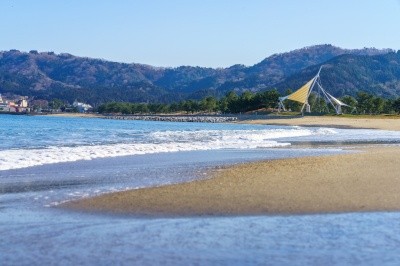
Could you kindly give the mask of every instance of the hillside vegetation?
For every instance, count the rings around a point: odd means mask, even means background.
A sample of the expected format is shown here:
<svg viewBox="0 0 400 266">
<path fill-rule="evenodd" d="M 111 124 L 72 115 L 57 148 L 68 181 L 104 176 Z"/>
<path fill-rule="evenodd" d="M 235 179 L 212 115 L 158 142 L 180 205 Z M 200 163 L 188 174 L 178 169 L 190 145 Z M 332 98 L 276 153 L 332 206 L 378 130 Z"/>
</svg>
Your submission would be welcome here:
<svg viewBox="0 0 400 266">
<path fill-rule="evenodd" d="M 346 95 L 355 96 L 361 91 L 388 98 L 394 98 L 400 95 L 400 53 L 389 49 L 380 50 L 372 48 L 353 50 L 343 49 L 330 45 L 317 45 L 271 56 L 252 66 L 236 65 L 220 69 L 186 66 L 174 68 L 162 68 L 139 64 L 116 63 L 103 60 L 79 57 L 68 54 L 55 54 L 51 52 L 42 52 L 32 51 L 28 53 L 15 50 L 0 52 L 0 93 L 29 96 L 36 99 L 51 100 L 55 98 L 70 102 L 76 99 L 87 102 L 96 106 L 106 102 L 117 101 L 143 103 L 170 103 L 189 99 L 198 100 L 208 96 L 221 97 L 232 91 L 238 94 L 248 91 L 253 93 L 266 91 L 276 88 L 279 93 L 283 94 L 289 89 L 296 89 L 313 76 L 321 65 L 324 65 L 321 77 L 323 84 L 334 96 L 339 97 Z"/>
</svg>

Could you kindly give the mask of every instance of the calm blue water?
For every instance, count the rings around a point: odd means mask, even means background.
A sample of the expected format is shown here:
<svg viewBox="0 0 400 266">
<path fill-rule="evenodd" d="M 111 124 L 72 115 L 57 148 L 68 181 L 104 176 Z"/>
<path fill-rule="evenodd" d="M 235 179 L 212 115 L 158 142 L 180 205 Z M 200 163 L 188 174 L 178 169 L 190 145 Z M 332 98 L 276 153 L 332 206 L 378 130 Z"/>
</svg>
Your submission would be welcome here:
<svg viewBox="0 0 400 266">
<path fill-rule="evenodd" d="M 127 217 L 80 213 L 54 208 L 61 202 L 106 192 L 181 182 L 205 177 L 207 170 L 218 166 L 256 160 L 316 155 L 341 152 L 340 148 L 322 148 L 317 144 L 360 143 L 380 143 L 399 144 L 400 133 L 389 131 L 263 126 L 224 124 L 171 123 L 70 118 L 14 116 L 0 115 L 0 265 L 94 265 L 126 264 L 131 265 L 191 265 L 195 264 L 232 265 L 257 265 L 261 264 L 288 265 L 323 265 L 327 264 L 346 265 L 396 265 L 400 260 L 400 213 L 372 213 L 278 216 L 167 218 Z M 316 144 L 315 148 L 304 148 L 303 143 Z"/>
</svg>

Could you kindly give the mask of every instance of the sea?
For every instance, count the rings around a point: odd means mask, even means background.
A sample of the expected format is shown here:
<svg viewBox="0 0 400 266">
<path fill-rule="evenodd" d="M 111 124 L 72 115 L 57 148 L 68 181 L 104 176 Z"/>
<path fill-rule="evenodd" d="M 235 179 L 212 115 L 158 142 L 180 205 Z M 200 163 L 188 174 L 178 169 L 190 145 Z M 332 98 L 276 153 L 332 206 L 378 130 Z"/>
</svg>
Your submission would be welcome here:
<svg viewBox="0 0 400 266">
<path fill-rule="evenodd" d="M 379 130 L 234 124 L 184 123 L 44 116 L 0 115 L 0 265 L 400 265 L 400 212 L 392 212 L 295 215 L 219 216 L 183 217 L 147 217 L 131 215 L 116 215 L 82 212 L 63 209 L 61 203 L 111 192 L 185 182 L 206 178 L 210 170 L 246 162 L 296 157 L 357 152 L 363 147 L 374 145 L 400 145 L 400 132 Z M 350 151 L 343 147 L 354 146 Z"/>
</svg>

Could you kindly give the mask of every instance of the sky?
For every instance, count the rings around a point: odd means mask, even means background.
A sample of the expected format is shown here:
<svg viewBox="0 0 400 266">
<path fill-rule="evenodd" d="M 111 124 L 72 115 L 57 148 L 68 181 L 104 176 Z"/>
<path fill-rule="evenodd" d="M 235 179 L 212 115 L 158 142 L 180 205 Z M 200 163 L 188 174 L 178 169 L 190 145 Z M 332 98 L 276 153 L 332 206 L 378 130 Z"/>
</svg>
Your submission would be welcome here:
<svg viewBox="0 0 400 266">
<path fill-rule="evenodd" d="M 27 52 L 31 50 L 51 51 L 127 63 L 139 63 L 162 67 L 174 67 L 184 65 L 208 67 L 228 67 L 235 64 L 254 65 L 272 54 L 286 52 L 308 46 L 319 44 L 330 44 L 344 48 L 359 48 L 368 47 L 400 49 L 400 0 L 199 0 L 12 0 L 0 0 L 0 50 L 4 51 L 14 49 Z"/>
</svg>

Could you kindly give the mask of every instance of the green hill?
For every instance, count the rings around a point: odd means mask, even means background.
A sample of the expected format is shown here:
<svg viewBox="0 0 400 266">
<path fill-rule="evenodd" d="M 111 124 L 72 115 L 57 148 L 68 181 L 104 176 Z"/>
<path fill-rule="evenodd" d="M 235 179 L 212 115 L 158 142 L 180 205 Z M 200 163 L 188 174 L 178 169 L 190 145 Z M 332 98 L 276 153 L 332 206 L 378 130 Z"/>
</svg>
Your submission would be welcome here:
<svg viewBox="0 0 400 266">
<path fill-rule="evenodd" d="M 360 91 L 366 92 L 378 96 L 388 98 L 394 98 L 400 96 L 400 52 L 391 52 L 387 54 L 371 56 L 355 55 L 344 55 L 336 57 L 324 63 L 309 67 L 293 75 L 282 82 L 274 86 L 283 94 L 288 88 L 296 89 L 313 77 L 321 65 L 323 66 L 320 76 L 322 81 L 322 85 L 335 96 L 340 97 L 345 95 L 354 96 Z"/>
<path fill-rule="evenodd" d="M 166 103 L 186 99 L 199 99 L 207 95 L 221 96 L 230 91 L 241 93 L 245 91 L 257 92 L 277 87 L 282 93 L 288 88 L 295 89 L 314 74 L 322 63 L 326 65 L 321 76 L 325 86 L 337 96 L 353 95 L 360 90 L 387 97 L 399 96 L 399 54 L 389 49 L 380 50 L 372 48 L 353 50 L 342 49 L 331 45 L 317 45 L 279 54 L 273 55 L 252 66 L 235 65 L 228 68 L 219 69 L 185 66 L 174 68 L 163 68 L 140 64 L 127 64 L 74 56 L 69 54 L 55 54 L 51 52 L 42 52 L 32 51 L 28 53 L 15 50 L 0 52 L 0 93 L 30 96 L 31 98 L 48 100 L 57 98 L 71 102 L 77 99 L 96 105 L 109 101 L 154 102 Z"/>
</svg>

